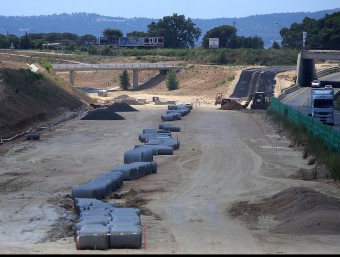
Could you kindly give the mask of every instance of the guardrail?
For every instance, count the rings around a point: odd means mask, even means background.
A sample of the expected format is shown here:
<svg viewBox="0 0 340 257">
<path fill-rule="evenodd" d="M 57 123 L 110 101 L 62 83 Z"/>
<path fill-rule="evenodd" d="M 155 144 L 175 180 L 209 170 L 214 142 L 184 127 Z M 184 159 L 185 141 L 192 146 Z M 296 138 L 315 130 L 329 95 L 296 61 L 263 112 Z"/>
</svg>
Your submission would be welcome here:
<svg viewBox="0 0 340 257">
<path fill-rule="evenodd" d="M 283 90 L 283 91 L 277 98 L 278 100 L 282 100 L 286 95 L 291 93 L 301 88 L 299 85 L 294 85 L 296 86 L 293 86 Z"/>
<path fill-rule="evenodd" d="M 333 67 L 329 68 L 316 72 L 316 76 L 319 77 L 321 77 L 331 74 L 331 73 L 340 72 L 340 67 Z"/>
<path fill-rule="evenodd" d="M 63 71 L 82 70 L 88 70 L 107 69 L 115 69 L 119 70 L 132 69 L 166 69 L 179 68 L 179 66 L 162 63 L 122 63 L 111 63 L 107 64 L 53 64 L 52 66 L 53 70 Z"/>
</svg>

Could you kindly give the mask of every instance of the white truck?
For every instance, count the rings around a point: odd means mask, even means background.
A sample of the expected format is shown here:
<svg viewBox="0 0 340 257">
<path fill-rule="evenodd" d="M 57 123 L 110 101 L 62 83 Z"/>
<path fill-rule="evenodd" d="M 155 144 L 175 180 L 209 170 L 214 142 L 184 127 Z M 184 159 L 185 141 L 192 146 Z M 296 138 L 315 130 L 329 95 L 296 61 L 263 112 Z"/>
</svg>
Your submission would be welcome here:
<svg viewBox="0 0 340 257">
<path fill-rule="evenodd" d="M 308 115 L 318 120 L 324 124 L 332 126 L 334 125 L 334 109 L 335 105 L 334 94 L 334 89 L 330 86 L 329 85 L 324 88 L 312 88 L 311 91 L 311 96 L 310 101 L 308 107 Z"/>
</svg>

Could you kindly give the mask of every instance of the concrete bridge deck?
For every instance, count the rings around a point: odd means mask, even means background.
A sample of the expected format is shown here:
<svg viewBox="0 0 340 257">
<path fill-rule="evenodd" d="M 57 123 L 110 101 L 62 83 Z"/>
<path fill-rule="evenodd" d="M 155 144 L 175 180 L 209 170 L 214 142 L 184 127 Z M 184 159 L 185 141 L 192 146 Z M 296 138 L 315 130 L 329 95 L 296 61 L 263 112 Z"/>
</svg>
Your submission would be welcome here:
<svg viewBox="0 0 340 257">
<path fill-rule="evenodd" d="M 52 69 L 56 71 L 78 71 L 99 70 L 160 70 L 179 69 L 179 65 L 173 65 L 162 63 L 110 63 L 106 64 L 54 64 L 52 65 Z"/>
<path fill-rule="evenodd" d="M 133 70 L 133 87 L 135 90 L 138 86 L 138 71 L 143 70 L 172 70 L 170 69 L 179 70 L 181 66 L 162 63 L 109 63 L 107 64 L 53 64 L 52 69 L 56 72 L 69 71 L 69 80 L 70 84 L 74 85 L 75 75 L 75 71 L 103 70 Z"/>
</svg>

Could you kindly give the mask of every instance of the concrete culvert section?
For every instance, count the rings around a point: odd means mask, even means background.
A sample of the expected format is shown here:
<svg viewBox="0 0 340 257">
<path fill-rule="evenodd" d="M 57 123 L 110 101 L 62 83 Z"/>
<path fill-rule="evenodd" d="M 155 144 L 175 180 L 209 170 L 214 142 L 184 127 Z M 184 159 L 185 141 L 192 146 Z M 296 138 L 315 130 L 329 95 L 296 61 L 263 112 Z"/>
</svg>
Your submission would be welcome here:
<svg viewBox="0 0 340 257">
<path fill-rule="evenodd" d="M 112 174 L 118 172 L 123 174 L 123 178 L 125 182 L 126 181 L 137 179 L 144 176 L 157 172 L 157 164 L 158 163 L 150 161 L 152 162 L 135 162 L 127 164 L 124 164 L 120 166 L 116 167 L 111 170 Z"/>
<path fill-rule="evenodd" d="M 111 203 L 102 202 L 98 200 L 86 198 L 87 199 L 76 198 L 74 201 L 76 207 L 79 211 L 79 222 L 75 224 L 74 231 L 74 239 L 78 250 L 106 250 L 112 248 L 130 248 L 132 249 L 141 248 L 142 244 L 142 228 L 139 208 L 117 208 Z"/>
<path fill-rule="evenodd" d="M 180 141 L 172 138 L 167 138 L 169 139 L 152 139 L 148 141 L 145 145 L 147 146 L 152 145 L 165 146 L 172 147 L 174 151 L 175 150 L 179 149 L 180 143 Z M 160 154 L 159 152 L 158 154 Z"/>
<path fill-rule="evenodd" d="M 145 144 L 147 145 L 140 145 L 135 147 L 150 147 L 153 151 L 153 155 L 173 155 L 173 150 L 174 150 L 172 146 L 160 145 L 151 145 Z"/>
<path fill-rule="evenodd" d="M 164 130 L 155 131 L 157 130 L 152 131 L 152 130 L 147 131 L 143 130 L 143 133 L 140 133 L 138 137 L 140 142 L 146 142 L 151 139 L 166 139 L 171 138 L 171 131 L 169 131 L 162 129 Z"/>
<path fill-rule="evenodd" d="M 181 120 L 181 114 L 179 113 L 169 113 L 161 115 L 162 122 L 163 121 L 170 121 Z"/>
<path fill-rule="evenodd" d="M 162 125 L 162 129 L 172 132 L 180 132 L 180 127 L 171 125 Z"/>
<path fill-rule="evenodd" d="M 26 139 L 29 140 L 40 140 L 40 134 L 36 133 L 29 133 L 27 134 L 26 135 Z"/>
<path fill-rule="evenodd" d="M 167 109 L 166 114 L 174 114 L 178 113 L 182 116 L 180 117 L 183 117 L 189 114 L 188 109 L 178 109 L 176 110 L 168 110 Z"/>
<path fill-rule="evenodd" d="M 137 225 L 133 226 L 126 226 L 120 225 L 118 226 L 113 226 L 111 227 L 110 244 L 110 248 L 133 248 L 131 249 L 137 248 L 135 249 L 141 248 L 142 244 L 142 227 Z"/>
<path fill-rule="evenodd" d="M 110 239 L 109 235 L 110 229 L 109 227 L 100 225 L 95 225 L 97 226 L 88 227 L 84 227 L 80 230 L 78 232 L 76 245 L 78 250 L 106 250 L 110 248 Z"/>
<path fill-rule="evenodd" d="M 127 164 L 135 162 L 152 162 L 153 160 L 153 151 L 151 148 L 145 147 L 137 147 L 139 148 L 135 148 L 124 153 L 124 163 Z"/>
<path fill-rule="evenodd" d="M 73 199 L 78 198 L 86 198 L 103 199 L 122 186 L 123 176 L 123 174 L 108 172 L 102 174 L 96 178 L 87 183 L 83 185 L 77 185 L 72 187 L 72 192 L 71 194 Z"/>
</svg>

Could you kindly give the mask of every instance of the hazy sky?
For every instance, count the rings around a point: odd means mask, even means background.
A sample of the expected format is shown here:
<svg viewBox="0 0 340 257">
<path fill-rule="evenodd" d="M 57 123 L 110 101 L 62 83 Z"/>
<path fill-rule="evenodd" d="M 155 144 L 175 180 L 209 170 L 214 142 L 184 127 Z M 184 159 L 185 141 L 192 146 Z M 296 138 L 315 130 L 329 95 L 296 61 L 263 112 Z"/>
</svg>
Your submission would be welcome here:
<svg viewBox="0 0 340 257">
<path fill-rule="evenodd" d="M 294 12 L 312 12 L 336 8 L 340 8 L 340 0 L 248 0 L 51 0 L 0 0 L 0 15 L 11 16 L 20 16 L 45 15 L 66 13 L 68 14 L 80 12 L 94 13 L 106 16 L 130 18 L 137 17 L 155 18 L 159 19 L 165 16 L 170 16 L 174 13 L 181 15 L 183 14 L 186 18 L 202 18 L 206 19 L 213 18 L 236 18 L 259 14 L 285 13 Z"/>
</svg>

